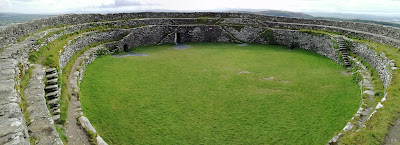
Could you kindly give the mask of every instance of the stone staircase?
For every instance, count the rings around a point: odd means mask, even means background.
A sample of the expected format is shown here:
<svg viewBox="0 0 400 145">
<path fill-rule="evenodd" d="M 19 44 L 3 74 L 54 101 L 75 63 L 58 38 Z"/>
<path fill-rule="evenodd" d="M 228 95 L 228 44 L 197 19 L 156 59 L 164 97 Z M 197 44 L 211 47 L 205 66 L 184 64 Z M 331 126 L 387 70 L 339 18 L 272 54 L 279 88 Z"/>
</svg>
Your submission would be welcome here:
<svg viewBox="0 0 400 145">
<path fill-rule="evenodd" d="M 349 55 L 347 51 L 347 47 L 342 37 L 340 37 L 338 38 L 339 52 L 342 56 L 343 62 L 344 64 L 347 68 L 350 67 L 350 64 L 348 56 Z"/>
<path fill-rule="evenodd" d="M 9 45 L 9 47 L 0 50 L 0 145 L 19 144 L 30 145 L 30 133 L 35 138 L 36 137 L 42 138 L 36 143 L 41 144 L 62 144 L 61 140 L 58 138 L 58 134 L 55 130 L 51 130 L 48 128 L 52 128 L 53 124 L 49 123 L 48 117 L 45 113 L 47 109 L 45 102 L 41 101 L 39 97 L 43 98 L 43 95 L 37 95 L 43 90 L 44 86 L 33 85 L 25 90 L 28 105 L 27 112 L 30 116 L 29 120 L 26 120 L 20 106 L 22 103 L 20 93 L 21 93 L 18 87 L 20 82 L 20 78 L 23 74 L 23 68 L 25 68 L 27 63 L 26 61 L 32 48 L 39 47 L 34 45 L 37 40 L 44 37 L 44 35 L 51 31 L 50 29 L 48 30 L 34 34 L 21 42 Z M 32 80 L 32 83 L 36 83 L 40 84 L 41 79 L 37 77 Z M 40 123 L 46 124 L 46 126 L 40 125 Z M 38 137 L 42 135 L 48 137 Z M 39 67 L 36 72 L 39 72 Z"/>
<path fill-rule="evenodd" d="M 29 135 L 35 139 L 35 144 L 57 145 L 61 145 L 63 144 L 55 127 L 54 122 L 46 105 L 46 101 L 44 97 L 45 93 L 44 89 L 45 85 L 43 81 L 45 74 L 45 69 L 40 65 L 34 65 L 35 67 L 33 70 L 32 78 L 29 80 L 29 84 L 25 91 L 26 100 L 29 105 L 27 109 L 30 116 L 30 122 L 28 126 L 29 131 Z"/>
<path fill-rule="evenodd" d="M 45 90 L 46 94 L 45 96 L 48 102 L 49 108 L 50 108 L 50 112 L 53 114 L 53 118 L 54 122 L 59 122 L 60 120 L 60 111 L 59 96 L 58 79 L 58 74 L 56 69 L 54 68 L 50 68 L 46 70 L 46 80 L 47 78 L 46 86 Z"/>
</svg>

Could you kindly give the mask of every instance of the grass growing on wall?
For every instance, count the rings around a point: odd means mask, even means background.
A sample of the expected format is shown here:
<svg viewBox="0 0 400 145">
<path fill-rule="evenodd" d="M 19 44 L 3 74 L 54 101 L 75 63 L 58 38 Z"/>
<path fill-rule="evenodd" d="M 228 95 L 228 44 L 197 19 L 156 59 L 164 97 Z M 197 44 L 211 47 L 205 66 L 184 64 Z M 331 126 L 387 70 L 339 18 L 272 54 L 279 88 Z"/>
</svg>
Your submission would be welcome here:
<svg viewBox="0 0 400 145">
<path fill-rule="evenodd" d="M 52 67 L 57 67 L 58 65 L 60 55 L 60 51 L 62 51 L 64 46 L 66 46 L 70 40 L 72 40 L 78 36 L 81 35 L 86 32 L 92 32 L 96 31 L 100 32 L 104 31 L 108 31 L 111 29 L 121 28 L 125 28 L 126 27 L 105 26 L 99 26 L 91 28 L 90 28 L 78 31 L 73 33 L 67 34 L 65 34 L 59 37 L 55 40 L 51 42 L 46 45 L 41 47 L 39 51 L 34 52 L 29 55 L 29 61 L 40 64 L 46 65 Z M 130 26 L 129 28 L 141 27 L 145 25 L 139 25 L 137 26 Z"/>
<path fill-rule="evenodd" d="M 20 93 L 22 105 L 21 106 L 22 111 L 24 114 L 26 122 L 29 123 L 29 116 L 30 116 L 26 109 L 29 107 L 28 102 L 27 104 L 26 98 L 24 92 L 27 87 L 29 83 L 29 79 L 32 78 L 34 66 L 31 67 L 25 71 L 25 74 L 21 77 L 20 86 Z"/>
<path fill-rule="evenodd" d="M 63 125 L 65 123 L 68 117 L 69 100 L 71 99 L 71 93 L 68 91 L 67 86 L 69 75 L 71 72 L 71 70 L 77 59 L 82 54 L 89 49 L 108 42 L 117 41 L 121 39 L 126 35 L 124 34 L 114 39 L 110 40 L 103 41 L 91 44 L 85 47 L 81 50 L 77 51 L 71 58 L 69 62 L 67 63 L 63 69 L 61 79 L 61 90 L 60 113 L 60 119 Z"/>
<path fill-rule="evenodd" d="M 99 32 L 103 31 L 107 31 L 112 27 L 106 26 L 99 26 L 97 27 L 91 28 L 68 34 L 63 35 L 55 40 L 40 48 L 40 50 L 30 54 L 29 59 L 30 62 L 45 65 L 52 67 L 58 67 L 58 60 L 60 56 L 59 53 L 63 48 L 69 41 L 86 32 L 98 31 Z M 74 62 L 72 62 L 72 66 L 69 62 L 63 70 L 63 74 L 59 78 L 59 84 L 61 84 L 61 88 L 60 111 L 60 121 L 63 126 L 66 121 L 68 113 L 69 100 L 71 96 L 66 86 L 67 86 L 68 75 L 72 67 Z M 89 48 L 94 47 L 103 43 L 114 41 L 118 39 L 119 41 L 123 36 L 116 39 L 109 40 L 89 45 L 82 50 L 76 53 L 71 60 L 76 60 L 77 56 L 81 54 Z M 67 138 L 63 132 L 62 127 L 58 127 L 56 126 L 59 133 L 63 142 L 67 142 Z M 55 32 L 54 33 L 61 33 L 63 29 Z M 51 35 L 45 35 L 50 37 L 53 33 Z M 116 26 L 111 28 L 117 28 Z"/>
<path fill-rule="evenodd" d="M 48 27 L 38 30 L 33 33 L 28 34 L 20 37 L 17 42 L 18 43 L 23 41 L 27 38 L 34 35 L 34 34 L 47 30 L 55 28 L 59 28 L 67 26 L 66 24 L 61 24 L 63 25 L 52 26 Z"/>
<path fill-rule="evenodd" d="M 386 91 L 389 92 L 387 96 L 387 100 L 382 103 L 384 107 L 378 110 L 366 124 L 367 128 L 363 128 L 358 132 L 354 133 L 344 137 L 342 140 L 342 144 L 381 144 L 385 142 L 385 138 L 388 134 L 388 130 L 394 121 L 399 117 L 400 107 L 400 91 L 399 87 L 400 81 L 400 73 L 398 69 L 393 72 L 392 78 L 391 85 L 386 88 Z M 374 46 L 378 51 L 385 52 L 385 56 L 394 61 L 399 65 L 400 57 L 399 48 L 397 48 L 383 44 L 378 43 L 368 40 L 362 40 L 356 40 L 359 42 L 365 43 L 369 45 Z M 374 82 L 374 87 L 376 85 Z"/>
<path fill-rule="evenodd" d="M 348 38 L 355 40 L 362 40 L 362 38 L 357 37 L 341 33 L 332 31 L 320 30 L 316 30 L 304 29 L 300 29 L 300 31 L 305 32 L 311 34 L 315 36 L 324 36 L 325 34 L 334 35 L 342 35 L 347 37 Z"/>
<path fill-rule="evenodd" d="M 86 29 L 72 33 L 63 35 L 51 42 L 46 45 L 41 47 L 40 50 L 30 54 L 29 59 L 31 62 L 50 66 L 51 67 L 56 67 L 58 66 L 58 62 L 60 55 L 60 51 L 62 51 L 64 46 L 66 46 L 68 42 L 69 41 L 82 34 L 86 32 L 98 31 L 107 29 L 104 27 L 94 27 L 96 28 L 92 28 Z"/>
<path fill-rule="evenodd" d="M 49 38 L 55 34 L 59 34 L 63 32 L 63 31 L 67 29 L 68 28 L 62 28 L 64 29 L 60 29 L 56 31 L 52 32 L 49 33 L 45 35 L 45 38 Z"/>
<path fill-rule="evenodd" d="M 65 134 L 63 130 L 63 126 L 57 125 L 55 125 L 56 130 L 59 134 L 60 138 L 64 144 L 66 144 L 68 140 L 68 138 Z"/>
<path fill-rule="evenodd" d="M 384 90 L 382 82 L 376 70 L 372 66 L 368 64 L 359 57 L 357 59 L 362 60 L 363 64 L 369 68 L 372 75 L 372 84 L 373 84 L 375 93 L 374 98 L 374 106 L 379 102 L 381 98 L 384 91 L 389 92 L 387 96 L 387 100 L 381 104 L 385 106 L 377 111 L 365 125 L 367 126 L 354 133 L 347 132 L 344 137 L 340 139 L 340 144 L 383 144 L 387 135 L 388 135 L 388 130 L 396 119 L 400 117 L 400 86 L 400 74 L 399 70 L 392 71 L 392 80 L 389 86 Z M 372 40 L 368 40 L 352 36 L 344 35 L 356 42 L 364 43 L 374 47 L 377 53 L 385 52 L 385 56 L 390 59 L 395 61 L 397 66 L 399 66 L 400 58 L 400 48 L 393 47 L 385 44 L 375 42 Z M 344 34 L 329 31 L 315 30 L 302 30 L 305 31 L 309 31 L 319 33 L 334 35 L 342 35 Z"/>
<path fill-rule="evenodd" d="M 324 37 L 327 35 L 324 33 L 317 32 L 314 30 L 304 29 L 300 29 L 301 32 L 305 32 L 311 35 L 320 37 Z"/>
<path fill-rule="evenodd" d="M 369 71 L 369 72 L 371 75 L 372 84 L 375 92 L 377 92 L 381 95 L 373 96 L 376 97 L 374 100 L 373 105 L 376 106 L 378 102 L 382 99 L 384 90 L 384 86 L 382 81 L 379 75 L 379 74 L 376 69 L 375 69 L 369 64 L 359 56 L 355 55 L 352 56 L 355 57 L 359 60 L 360 60 L 363 65 L 366 66 Z"/>
<path fill-rule="evenodd" d="M 259 37 L 264 38 L 264 40 L 267 40 L 269 44 L 276 45 L 279 43 L 277 42 L 276 42 L 274 34 L 274 31 L 270 29 L 266 29 L 264 32 L 259 35 Z"/>
<path fill-rule="evenodd" d="M 84 112 L 103 139 L 110 144 L 325 144 L 331 139 L 335 132 L 340 131 L 357 110 L 360 102 L 358 85 L 352 81 L 351 76 L 342 75 L 343 67 L 325 57 L 305 50 L 297 49 L 290 51 L 285 46 L 257 45 L 251 45 L 240 47 L 234 44 L 220 43 L 190 43 L 190 48 L 186 50 L 178 50 L 172 49 L 172 45 L 152 46 L 136 48 L 135 52 L 149 54 L 146 58 L 136 56 L 120 58 L 109 56 L 102 56 L 88 66 L 85 72 L 85 77 L 81 85 L 81 101 Z"/>
<path fill-rule="evenodd" d="M 25 93 L 24 93 L 27 87 L 28 87 L 29 81 L 32 77 L 33 73 L 33 69 L 35 69 L 35 66 L 33 66 L 31 67 L 25 71 L 25 74 L 21 77 L 20 86 L 21 105 L 20 108 L 21 108 L 25 118 L 26 124 L 28 127 L 30 123 L 30 115 L 27 110 L 27 109 L 29 106 L 29 105 L 26 99 Z M 35 137 L 30 136 L 29 139 L 31 144 L 35 142 L 37 139 L 33 138 Z M 20 63 L 20 70 L 22 70 L 22 67 Z M 22 72 L 20 72 L 21 74 L 22 76 Z"/>
</svg>

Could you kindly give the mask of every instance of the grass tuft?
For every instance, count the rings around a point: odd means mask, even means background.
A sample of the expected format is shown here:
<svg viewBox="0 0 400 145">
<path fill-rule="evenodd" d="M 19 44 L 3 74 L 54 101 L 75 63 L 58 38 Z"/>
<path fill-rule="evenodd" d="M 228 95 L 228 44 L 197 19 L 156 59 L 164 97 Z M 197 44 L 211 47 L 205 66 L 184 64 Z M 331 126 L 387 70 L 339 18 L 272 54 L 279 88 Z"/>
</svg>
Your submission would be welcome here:
<svg viewBox="0 0 400 145">
<path fill-rule="evenodd" d="M 62 126 L 56 125 L 55 126 L 57 131 L 60 137 L 60 138 L 65 145 L 68 141 L 68 138 L 63 131 Z"/>
<path fill-rule="evenodd" d="M 27 120 L 27 124 L 28 126 L 30 121 L 29 116 L 30 116 L 26 109 L 29 107 L 28 102 L 27 104 L 26 98 L 24 92 L 27 87 L 29 83 L 29 79 L 32 78 L 34 66 L 31 67 L 25 71 L 25 74 L 21 77 L 20 86 L 20 94 L 21 98 L 22 106 L 21 108 L 24 114 L 25 118 L 26 122 Z M 22 75 L 22 72 L 21 73 Z"/>
<path fill-rule="evenodd" d="M 30 124 L 30 115 L 27 110 L 27 109 L 29 106 L 29 104 L 27 102 L 26 97 L 24 92 L 27 87 L 29 83 L 29 81 L 32 77 L 33 73 L 33 69 L 36 67 L 34 66 L 31 67 L 25 71 L 25 74 L 22 74 L 22 69 L 23 71 L 22 64 L 19 64 L 20 74 L 21 81 L 20 82 L 20 91 L 21 101 L 20 108 L 21 108 L 25 118 L 26 124 L 28 127 Z M 37 139 L 31 136 L 30 135 L 29 139 L 31 143 L 35 143 Z"/>
</svg>

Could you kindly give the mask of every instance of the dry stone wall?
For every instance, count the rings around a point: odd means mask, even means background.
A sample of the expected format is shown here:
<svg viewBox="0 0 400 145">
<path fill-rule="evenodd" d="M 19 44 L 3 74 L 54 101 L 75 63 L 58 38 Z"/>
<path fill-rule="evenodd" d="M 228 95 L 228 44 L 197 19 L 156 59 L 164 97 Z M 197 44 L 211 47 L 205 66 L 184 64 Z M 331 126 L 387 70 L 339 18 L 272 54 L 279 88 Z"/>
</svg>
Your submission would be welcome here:
<svg viewBox="0 0 400 145">
<path fill-rule="evenodd" d="M 192 25 L 174 25 L 170 26 L 156 25 L 151 26 L 146 26 L 134 29 L 126 36 L 115 46 L 111 46 L 108 43 L 107 47 L 115 47 L 122 51 L 124 47 L 132 48 L 133 47 L 148 45 L 168 43 L 173 43 L 174 41 L 175 33 L 181 33 L 181 38 L 183 42 L 229 42 L 229 40 L 226 36 L 227 34 L 223 32 L 220 26 Z"/>
<path fill-rule="evenodd" d="M 395 62 L 387 58 L 383 52 L 379 54 L 374 49 L 373 47 L 363 43 L 358 43 L 354 42 L 352 47 L 350 47 L 350 50 L 354 53 L 359 56 L 374 68 L 375 68 L 379 75 L 383 83 L 384 87 L 388 86 L 391 81 L 392 77 L 391 72 Z"/>
<path fill-rule="evenodd" d="M 0 144 L 8 145 L 15 144 L 20 144 L 24 145 L 29 144 L 29 136 L 27 127 L 25 119 L 20 107 L 21 102 L 21 98 L 18 93 L 15 87 L 19 83 L 15 81 L 18 77 L 20 72 L 18 68 L 18 62 L 14 59 L 0 59 L 0 131 Z"/>
<path fill-rule="evenodd" d="M 110 48 L 115 47 L 119 50 L 123 50 L 124 46 L 129 48 L 146 45 L 169 43 L 173 43 L 174 41 L 175 33 L 180 33 L 182 42 L 238 42 L 249 43 L 272 44 L 276 44 L 285 45 L 290 47 L 294 44 L 299 48 L 312 51 L 327 57 L 336 62 L 341 64 L 343 62 L 339 62 L 338 50 L 332 47 L 334 38 L 330 35 L 316 36 L 303 31 L 280 29 L 269 29 L 260 27 L 244 26 L 237 28 L 233 26 L 203 25 L 182 25 L 162 26 L 156 25 L 158 26 L 147 26 L 134 29 L 126 36 L 114 46 L 111 44 L 105 45 Z M 269 30 L 272 34 L 271 38 L 266 37 L 265 33 L 268 33 Z"/>
<path fill-rule="evenodd" d="M 372 24 L 357 23 L 349 22 L 330 21 L 324 20 L 316 20 L 280 17 L 259 15 L 254 14 L 234 13 L 210 13 L 206 12 L 196 13 L 164 13 L 145 12 L 141 13 L 130 13 L 108 14 L 73 14 L 63 15 L 40 19 L 31 21 L 26 23 L 9 25 L 0 27 L 0 46 L 4 47 L 16 42 L 18 38 L 22 36 L 50 26 L 55 26 L 63 24 L 80 24 L 84 23 L 102 21 L 122 19 L 143 18 L 193 18 L 206 17 L 229 18 L 235 17 L 238 18 L 247 18 L 256 19 L 264 21 L 290 23 L 305 24 L 327 26 L 337 27 L 360 31 L 376 34 L 384 36 L 398 40 L 400 37 L 400 28 L 391 27 Z"/>
<path fill-rule="evenodd" d="M 246 26 L 222 26 L 224 30 L 231 34 L 232 35 L 240 41 L 245 42 L 251 42 L 259 36 L 260 34 L 261 33 L 265 31 L 265 28 L 259 27 L 250 26 L 244 25 Z"/>
<path fill-rule="evenodd" d="M 292 45 L 296 45 L 298 47 L 303 49 L 312 51 L 321 55 L 325 56 L 334 61 L 338 63 L 342 63 L 343 62 L 339 62 L 338 53 L 333 47 L 333 44 L 331 36 L 327 35 L 320 36 L 316 36 L 309 34 L 308 33 L 294 30 L 286 30 L 274 29 L 274 33 L 275 39 L 279 44 L 291 47 Z"/>
<path fill-rule="evenodd" d="M 41 34 L 39 34 L 29 37 L 24 41 L 18 44 L 14 44 L 10 47 L 0 52 L 0 131 L 0 144 L 8 145 L 9 144 L 29 144 L 29 137 L 28 129 L 24 115 L 21 108 L 22 101 L 19 88 L 20 82 L 20 77 L 28 67 L 26 61 L 29 54 L 29 51 L 39 36 Z M 46 34 L 46 31 L 42 32 Z"/>
<path fill-rule="evenodd" d="M 82 36 L 70 41 L 68 45 L 64 47 L 64 49 L 63 53 L 60 57 L 59 61 L 59 65 L 62 69 L 70 59 L 77 51 L 81 50 L 85 47 L 91 44 L 103 41 L 115 39 L 127 33 L 127 30 L 118 29 L 120 30 L 115 30 L 107 32 L 100 32 L 85 34 Z"/>
</svg>

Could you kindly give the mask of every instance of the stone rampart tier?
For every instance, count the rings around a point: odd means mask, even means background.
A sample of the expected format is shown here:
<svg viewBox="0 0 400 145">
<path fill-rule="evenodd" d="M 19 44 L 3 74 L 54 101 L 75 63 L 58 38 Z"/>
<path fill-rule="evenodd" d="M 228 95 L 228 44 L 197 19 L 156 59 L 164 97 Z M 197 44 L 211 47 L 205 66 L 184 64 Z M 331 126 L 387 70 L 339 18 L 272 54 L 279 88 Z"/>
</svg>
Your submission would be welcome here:
<svg viewBox="0 0 400 145">
<path fill-rule="evenodd" d="M 254 19 L 275 24 L 278 22 L 281 24 L 285 23 L 296 24 L 302 24 L 303 26 L 312 25 L 315 27 L 321 27 L 325 26 L 329 30 L 336 32 L 343 33 L 353 36 L 353 32 L 346 33 L 345 30 L 351 30 L 363 32 L 369 34 L 374 34 L 379 35 L 396 40 L 400 40 L 400 28 L 371 24 L 348 22 L 304 19 L 280 17 L 253 14 L 239 13 L 218 13 L 210 12 L 188 13 L 168 13 L 146 12 L 142 13 L 129 13 L 107 14 L 73 14 L 63 15 L 29 21 L 30 22 L 19 24 L 14 24 L 0 27 L 0 46 L 3 47 L 8 46 L 9 44 L 17 42 L 18 38 L 25 35 L 47 27 L 62 25 L 72 25 L 93 22 L 130 19 L 139 18 L 197 18 L 202 19 L 211 17 L 212 18 L 237 18 Z M 355 36 L 367 39 L 372 39 L 368 37 L 362 37 L 362 35 L 357 35 Z M 345 28 L 341 31 L 333 28 Z M 393 44 L 388 44 L 393 46 Z"/>
</svg>

